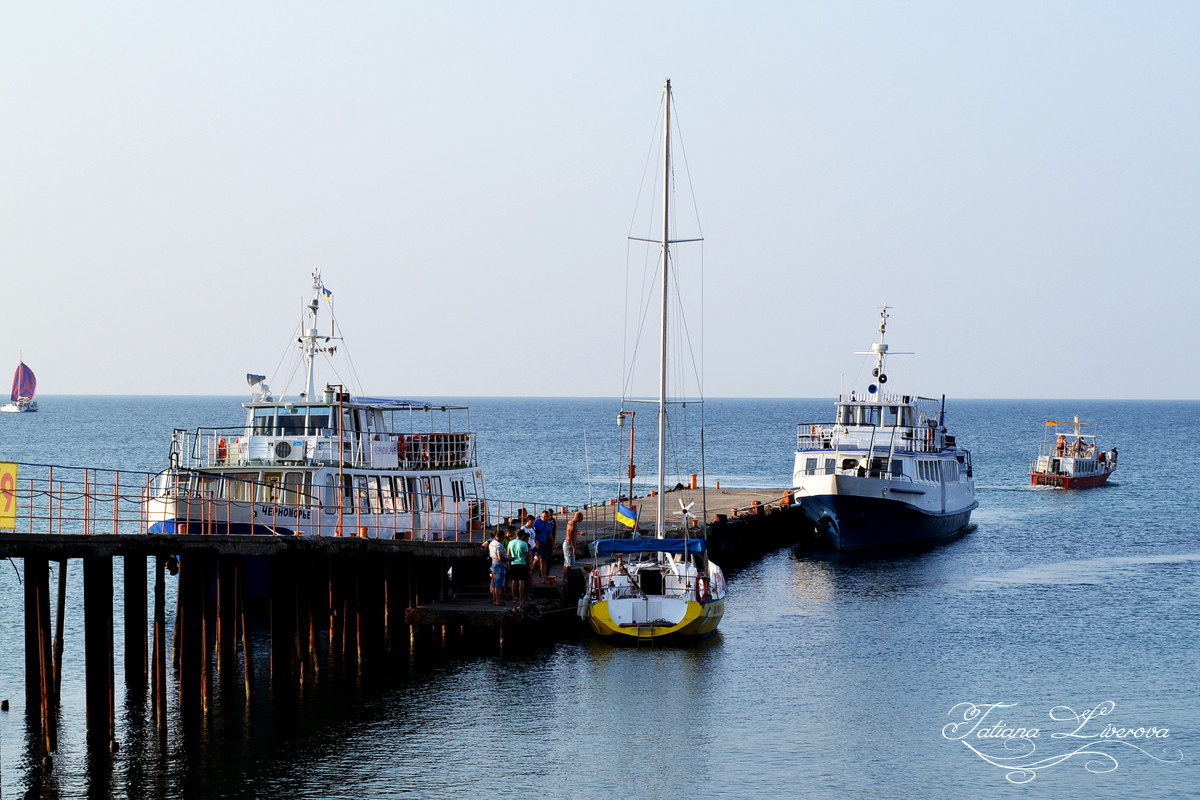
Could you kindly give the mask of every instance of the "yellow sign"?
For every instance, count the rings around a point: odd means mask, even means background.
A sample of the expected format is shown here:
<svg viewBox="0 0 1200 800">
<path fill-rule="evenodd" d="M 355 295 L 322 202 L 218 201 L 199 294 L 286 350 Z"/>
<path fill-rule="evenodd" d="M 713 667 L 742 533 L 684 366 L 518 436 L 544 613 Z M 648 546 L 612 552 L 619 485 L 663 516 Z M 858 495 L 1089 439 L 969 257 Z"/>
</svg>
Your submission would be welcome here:
<svg viewBox="0 0 1200 800">
<path fill-rule="evenodd" d="M 0 462 L 0 529 L 15 529 L 15 525 L 17 506 L 16 490 L 17 486 L 17 463 Z"/>
</svg>

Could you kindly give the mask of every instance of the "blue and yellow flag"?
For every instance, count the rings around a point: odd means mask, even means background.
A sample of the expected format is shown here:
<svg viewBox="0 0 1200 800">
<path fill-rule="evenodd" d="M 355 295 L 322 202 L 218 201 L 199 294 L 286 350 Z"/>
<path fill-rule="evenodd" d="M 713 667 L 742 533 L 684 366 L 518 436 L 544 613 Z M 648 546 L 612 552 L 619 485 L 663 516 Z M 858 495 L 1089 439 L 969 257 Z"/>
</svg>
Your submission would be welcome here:
<svg viewBox="0 0 1200 800">
<path fill-rule="evenodd" d="M 618 522 L 630 528 L 634 528 L 636 525 L 638 514 L 637 510 L 618 503 L 617 518 Z"/>
<path fill-rule="evenodd" d="M 332 302 L 332 292 L 326 288 L 322 287 L 322 291 L 325 299 L 329 302 Z"/>
</svg>

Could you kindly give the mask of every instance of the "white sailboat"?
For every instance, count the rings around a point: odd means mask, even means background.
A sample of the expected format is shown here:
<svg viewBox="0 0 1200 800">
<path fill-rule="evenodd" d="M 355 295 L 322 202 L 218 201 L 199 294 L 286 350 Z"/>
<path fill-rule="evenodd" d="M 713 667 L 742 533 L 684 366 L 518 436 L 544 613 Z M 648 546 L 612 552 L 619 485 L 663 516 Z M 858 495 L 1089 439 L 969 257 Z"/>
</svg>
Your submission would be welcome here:
<svg viewBox="0 0 1200 800">
<path fill-rule="evenodd" d="M 608 559 L 595 565 L 578 605 L 579 616 L 602 638 L 634 640 L 705 636 L 716 631 L 725 610 L 726 585 L 722 570 L 708 559 L 706 539 L 700 534 L 705 528 L 691 529 L 688 524 L 694 499 L 685 505 L 680 499 L 681 532 L 668 537 L 665 485 L 668 402 L 667 394 L 668 314 L 670 246 L 678 241 L 670 239 L 671 136 L 670 132 L 671 88 L 669 80 L 665 82 L 663 172 L 664 176 L 661 247 L 661 327 L 658 399 L 658 474 L 654 538 L 605 538 L 596 541 L 596 557 Z M 622 425 L 628 412 L 622 411 L 617 420 Z"/>
</svg>

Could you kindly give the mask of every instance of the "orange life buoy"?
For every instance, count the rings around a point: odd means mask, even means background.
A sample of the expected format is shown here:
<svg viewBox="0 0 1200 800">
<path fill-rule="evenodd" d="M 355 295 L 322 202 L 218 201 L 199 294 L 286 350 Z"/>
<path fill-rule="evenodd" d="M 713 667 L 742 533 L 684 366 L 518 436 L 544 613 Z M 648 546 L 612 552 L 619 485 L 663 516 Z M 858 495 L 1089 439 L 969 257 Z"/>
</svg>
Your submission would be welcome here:
<svg viewBox="0 0 1200 800">
<path fill-rule="evenodd" d="M 711 599 L 706 578 L 702 575 L 698 575 L 697 578 L 696 588 L 697 600 L 701 602 L 705 602 Z"/>
</svg>

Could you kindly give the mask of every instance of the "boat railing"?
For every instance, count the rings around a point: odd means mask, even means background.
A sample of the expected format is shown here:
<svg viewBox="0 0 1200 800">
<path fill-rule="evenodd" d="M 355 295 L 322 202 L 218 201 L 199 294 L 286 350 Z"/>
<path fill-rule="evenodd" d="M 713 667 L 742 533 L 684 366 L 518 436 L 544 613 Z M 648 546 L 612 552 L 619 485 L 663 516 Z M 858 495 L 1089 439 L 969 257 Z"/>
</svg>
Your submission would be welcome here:
<svg viewBox="0 0 1200 800">
<path fill-rule="evenodd" d="M 445 433 L 409 434 L 393 433 L 345 435 L 340 437 L 335 434 L 303 435 L 248 433 L 244 426 L 223 428 L 200 428 L 194 432 L 178 429 L 172 435 L 172 463 L 182 468 L 203 469 L 219 467 L 282 466 L 298 464 L 340 465 L 351 468 L 423 470 L 470 468 L 478 466 L 474 435 L 469 433 Z"/>
<path fill-rule="evenodd" d="M 797 430 L 797 451 L 854 449 L 863 450 L 872 447 L 877 438 L 886 437 L 889 443 L 888 449 L 904 453 L 938 453 L 942 451 L 946 434 L 932 425 L 915 426 L 869 425 L 865 424 L 847 425 L 833 425 L 817 423 L 799 423 Z"/>
</svg>

